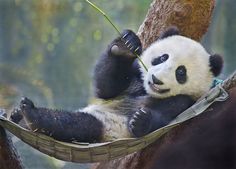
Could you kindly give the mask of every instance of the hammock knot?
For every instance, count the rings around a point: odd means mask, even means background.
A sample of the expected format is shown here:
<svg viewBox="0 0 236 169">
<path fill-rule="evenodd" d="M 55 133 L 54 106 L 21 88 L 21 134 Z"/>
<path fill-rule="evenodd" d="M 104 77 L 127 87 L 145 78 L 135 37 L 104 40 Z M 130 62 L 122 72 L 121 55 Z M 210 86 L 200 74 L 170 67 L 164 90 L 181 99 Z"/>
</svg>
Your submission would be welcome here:
<svg viewBox="0 0 236 169">
<path fill-rule="evenodd" d="M 226 101 L 224 100 L 228 99 L 229 95 L 224 88 L 223 88 L 221 83 L 220 82 L 217 86 L 212 89 L 208 96 L 205 97 L 205 98 L 209 104 L 210 103 L 216 101 Z"/>
</svg>

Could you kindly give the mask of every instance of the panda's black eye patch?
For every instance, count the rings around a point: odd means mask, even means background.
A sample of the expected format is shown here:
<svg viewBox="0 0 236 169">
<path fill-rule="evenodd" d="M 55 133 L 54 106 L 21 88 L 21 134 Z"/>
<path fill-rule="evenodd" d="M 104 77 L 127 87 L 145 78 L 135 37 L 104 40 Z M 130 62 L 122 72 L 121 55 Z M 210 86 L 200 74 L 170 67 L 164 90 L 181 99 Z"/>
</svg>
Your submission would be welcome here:
<svg viewBox="0 0 236 169">
<path fill-rule="evenodd" d="M 177 81 L 181 84 L 184 84 L 187 80 L 187 71 L 185 66 L 182 65 L 180 66 L 176 69 L 176 73 L 175 71 Z"/>
<path fill-rule="evenodd" d="M 152 60 L 152 65 L 154 66 L 162 63 L 166 61 L 167 59 L 168 61 L 169 55 L 167 54 L 163 54 L 163 55 L 156 58 Z"/>
</svg>

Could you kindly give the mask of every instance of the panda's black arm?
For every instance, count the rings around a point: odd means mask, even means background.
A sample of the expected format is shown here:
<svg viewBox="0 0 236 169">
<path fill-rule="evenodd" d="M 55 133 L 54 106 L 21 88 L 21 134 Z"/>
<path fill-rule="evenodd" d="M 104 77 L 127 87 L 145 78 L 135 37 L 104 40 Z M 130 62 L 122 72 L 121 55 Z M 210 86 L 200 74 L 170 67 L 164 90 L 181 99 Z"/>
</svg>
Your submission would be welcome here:
<svg viewBox="0 0 236 169">
<path fill-rule="evenodd" d="M 142 48 L 141 43 L 139 39 L 135 33 L 129 30 L 125 30 L 120 37 L 116 38 L 108 47 L 104 54 L 102 54 L 97 63 L 94 70 L 94 83 L 95 93 L 98 98 L 107 99 L 113 98 L 121 94 L 124 90 L 128 88 L 131 81 L 134 75 L 133 68 L 133 63 L 135 59 L 135 55 L 134 52 L 141 55 Z"/>
<path fill-rule="evenodd" d="M 129 120 L 129 128 L 131 132 L 134 136 L 139 137 L 143 136 L 164 126 L 168 124 L 176 117 L 185 110 L 194 104 L 195 101 L 190 97 L 186 95 L 178 95 L 176 96 L 164 99 L 156 99 L 151 97 L 147 97 L 145 101 L 144 107 L 140 109 L 132 115 L 130 119 Z"/>
<path fill-rule="evenodd" d="M 42 133 L 49 136 L 61 141 L 71 142 L 73 141 L 93 143 L 96 142 L 101 142 L 103 135 L 103 126 L 102 122 L 90 114 L 85 113 L 81 112 L 72 112 L 61 110 L 56 110 L 45 108 L 41 108 L 35 107 L 32 101 L 27 98 L 22 98 L 19 109 L 15 109 L 13 114 L 16 115 L 17 113 L 23 115 L 30 129 L 36 132 Z"/>
<path fill-rule="evenodd" d="M 178 95 L 173 97 L 154 101 L 157 102 L 157 103 L 155 107 L 152 107 L 151 114 L 152 116 L 150 126 L 151 124 L 150 132 L 151 132 L 170 123 L 175 118 L 181 113 L 194 104 L 195 102 L 190 96 L 184 95 Z"/>
</svg>

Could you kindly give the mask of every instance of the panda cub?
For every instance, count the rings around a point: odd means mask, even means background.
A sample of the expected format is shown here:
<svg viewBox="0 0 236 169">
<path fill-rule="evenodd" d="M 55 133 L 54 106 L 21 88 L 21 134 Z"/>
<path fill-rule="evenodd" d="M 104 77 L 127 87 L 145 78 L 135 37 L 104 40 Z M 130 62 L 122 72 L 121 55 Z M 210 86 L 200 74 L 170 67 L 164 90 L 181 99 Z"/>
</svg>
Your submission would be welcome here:
<svg viewBox="0 0 236 169">
<path fill-rule="evenodd" d="M 11 116 L 12 121 L 18 122 L 23 117 L 30 129 L 50 136 L 58 140 L 70 142 L 74 141 L 91 143 L 96 142 L 110 141 L 119 138 L 136 137 L 140 137 L 166 125 L 178 115 L 193 104 L 199 97 L 210 89 L 214 78 L 221 72 L 223 61 L 219 55 L 210 55 L 206 51 L 199 43 L 186 37 L 180 35 L 177 28 L 173 27 L 168 29 L 149 47 L 142 53 L 142 47 L 139 38 L 131 30 L 125 30 L 121 36 L 112 41 L 105 52 L 100 56 L 94 70 L 94 87 L 95 95 L 99 102 L 74 112 L 36 107 L 32 101 L 27 98 L 23 98 L 20 103 L 19 108 L 14 110 Z M 148 71 L 138 64 L 135 54 L 139 54 L 147 67 Z"/>
</svg>

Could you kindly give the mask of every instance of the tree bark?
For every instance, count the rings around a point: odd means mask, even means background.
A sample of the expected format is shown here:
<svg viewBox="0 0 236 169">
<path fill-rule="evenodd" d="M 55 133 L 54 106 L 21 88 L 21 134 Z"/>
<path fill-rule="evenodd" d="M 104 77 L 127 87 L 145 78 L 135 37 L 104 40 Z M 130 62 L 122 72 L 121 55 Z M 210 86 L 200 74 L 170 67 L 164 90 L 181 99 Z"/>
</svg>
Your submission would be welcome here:
<svg viewBox="0 0 236 169">
<path fill-rule="evenodd" d="M 6 133 L 4 129 L 5 128 L 0 127 L 0 169 L 23 169 L 23 166 L 21 162 L 20 158 L 17 153 L 14 147 L 11 139 Z"/>
<path fill-rule="evenodd" d="M 185 159 L 188 153 L 196 155 L 196 150 L 194 150 L 194 144 L 199 146 L 204 145 L 200 139 L 201 133 L 204 128 L 194 135 L 192 133 L 191 126 L 195 131 L 201 122 L 205 126 L 209 123 L 219 122 L 221 119 L 219 118 L 212 122 L 212 115 L 209 118 L 201 121 L 197 117 L 195 120 L 188 122 L 181 126 L 176 128 L 154 143 L 143 150 L 120 159 L 108 162 L 100 163 L 93 167 L 97 169 L 145 169 L 158 168 L 163 169 L 189 168 L 199 167 L 195 162 L 204 162 L 200 160 L 192 158 L 185 162 Z M 199 41 L 207 30 L 210 23 L 213 10 L 215 4 L 215 0 L 173 0 L 169 1 L 165 0 L 154 0 L 151 4 L 148 12 L 144 21 L 140 27 L 138 33 L 137 33 L 140 38 L 143 45 L 144 49 L 152 43 L 159 37 L 160 33 L 170 26 L 176 26 L 180 29 L 181 35 L 189 37 L 195 40 Z M 231 110 L 236 107 L 232 104 L 232 100 L 228 100 L 229 108 Z M 180 153 L 180 157 L 184 157 L 182 160 L 176 161 L 171 158 L 178 158 L 178 153 Z M 224 112 L 218 110 L 218 114 L 224 117 Z M 187 143 L 190 148 L 186 150 L 183 143 Z M 214 131 L 209 131 L 209 136 L 214 135 Z M 219 127 L 219 132 L 225 129 L 223 126 Z M 186 156 L 181 156 L 181 153 L 187 153 Z M 234 98 L 236 94 L 236 90 L 232 94 Z M 217 109 L 211 108 L 215 111 Z M 176 142 L 180 144 L 173 144 Z M 207 166 L 205 168 L 212 168 Z M 191 163 L 188 165 L 185 163 Z"/>
<path fill-rule="evenodd" d="M 144 47 L 145 48 L 148 46 L 158 38 L 159 34 L 163 31 L 169 26 L 175 25 L 179 28 L 182 35 L 186 36 L 199 41 L 204 34 L 207 30 L 210 23 L 213 9 L 215 4 L 215 0 L 173 0 L 169 1 L 165 0 L 154 0 L 151 4 L 148 12 L 144 21 L 138 30 L 138 34 L 141 40 Z"/>
</svg>

